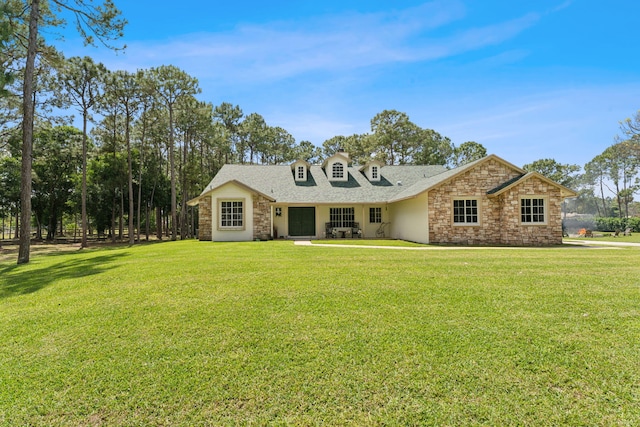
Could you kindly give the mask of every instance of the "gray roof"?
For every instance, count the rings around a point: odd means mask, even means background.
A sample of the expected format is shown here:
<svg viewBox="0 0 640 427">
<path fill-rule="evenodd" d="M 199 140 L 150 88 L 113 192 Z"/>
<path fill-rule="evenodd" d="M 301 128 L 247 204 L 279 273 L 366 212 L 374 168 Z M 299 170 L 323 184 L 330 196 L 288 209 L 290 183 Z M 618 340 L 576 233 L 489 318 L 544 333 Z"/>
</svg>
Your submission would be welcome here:
<svg viewBox="0 0 640 427">
<path fill-rule="evenodd" d="M 436 180 L 438 176 L 448 172 L 444 166 L 437 165 L 423 166 L 385 166 L 380 169 L 381 182 L 370 182 L 364 174 L 355 167 L 348 167 L 348 182 L 329 181 L 322 167 L 314 165 L 309 168 L 308 179 L 304 182 L 296 182 L 290 165 L 224 165 L 201 194 L 201 196 L 230 182 L 237 182 L 281 203 L 384 203 L 393 199 L 399 194 L 421 182 Z"/>
<path fill-rule="evenodd" d="M 497 194 L 529 176 L 535 176 L 560 188 L 566 197 L 576 197 L 577 193 L 534 172 L 529 173 L 492 154 L 481 159 L 450 170 L 441 165 L 419 166 L 383 166 L 380 170 L 381 182 L 370 182 L 358 166 L 348 168 L 348 182 L 330 182 L 323 168 L 317 165 L 310 166 L 307 181 L 296 183 L 291 165 L 225 165 L 197 198 L 189 201 L 190 206 L 196 204 L 202 196 L 228 183 L 235 182 L 265 196 L 276 203 L 310 203 L 317 204 L 340 203 L 380 203 L 395 202 L 411 198 L 445 183 L 482 163 L 492 159 L 501 162 L 520 174 L 486 193 L 490 195 Z"/>
</svg>

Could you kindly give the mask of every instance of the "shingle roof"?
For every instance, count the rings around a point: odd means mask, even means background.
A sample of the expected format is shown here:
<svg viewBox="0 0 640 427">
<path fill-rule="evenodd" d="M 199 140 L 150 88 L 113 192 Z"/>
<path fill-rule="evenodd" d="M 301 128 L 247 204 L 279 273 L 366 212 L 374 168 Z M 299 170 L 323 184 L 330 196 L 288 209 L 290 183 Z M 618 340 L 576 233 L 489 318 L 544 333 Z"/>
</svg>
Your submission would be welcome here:
<svg viewBox="0 0 640 427">
<path fill-rule="evenodd" d="M 576 193 L 534 172 L 527 173 L 523 170 L 494 155 L 489 156 L 450 170 L 441 165 L 421 166 L 383 166 L 380 170 L 381 181 L 377 182 L 370 182 L 358 166 L 347 168 L 348 181 L 344 182 L 329 181 L 322 166 L 314 165 L 309 167 L 306 182 L 296 182 L 290 165 L 269 166 L 265 165 L 225 165 L 198 197 L 187 202 L 191 205 L 197 204 L 199 199 L 213 190 L 232 182 L 264 195 L 271 200 L 280 203 L 310 203 L 317 204 L 340 203 L 380 203 L 395 202 L 411 198 L 440 185 L 473 168 L 481 163 L 494 159 L 522 174 L 486 192 L 489 196 L 494 196 L 506 190 L 520 181 L 535 176 L 559 187 L 566 197 L 575 197 Z"/>
<path fill-rule="evenodd" d="M 255 165 L 224 165 L 201 194 L 202 196 L 213 190 L 233 181 L 237 182 L 269 197 L 280 203 L 385 203 L 406 189 L 421 181 L 428 180 L 448 171 L 444 166 L 385 166 L 380 169 L 381 178 L 380 182 L 370 182 L 362 172 L 356 167 L 347 167 L 349 181 L 343 182 L 329 181 L 322 167 L 314 165 L 310 167 L 307 182 L 296 182 L 290 165 L 275 166 Z"/>
<path fill-rule="evenodd" d="M 488 191 L 487 194 L 491 197 L 495 197 L 512 187 L 531 178 L 536 178 L 556 187 L 560 190 L 561 195 L 564 197 L 577 197 L 578 195 L 576 192 L 564 186 L 553 181 L 537 172 L 529 172 L 518 176 Z"/>
<path fill-rule="evenodd" d="M 416 182 L 410 187 L 394 195 L 389 201 L 392 202 L 398 201 L 410 198 L 422 193 L 456 176 L 473 167 L 488 158 L 486 156 L 485 158 L 471 162 L 462 166 L 450 170 L 446 170 L 441 173 Z"/>
<path fill-rule="evenodd" d="M 508 187 L 516 183 L 526 176 L 525 174 L 522 174 L 511 179 L 494 188 L 487 191 L 487 194 L 490 195 L 495 194 Z"/>
</svg>

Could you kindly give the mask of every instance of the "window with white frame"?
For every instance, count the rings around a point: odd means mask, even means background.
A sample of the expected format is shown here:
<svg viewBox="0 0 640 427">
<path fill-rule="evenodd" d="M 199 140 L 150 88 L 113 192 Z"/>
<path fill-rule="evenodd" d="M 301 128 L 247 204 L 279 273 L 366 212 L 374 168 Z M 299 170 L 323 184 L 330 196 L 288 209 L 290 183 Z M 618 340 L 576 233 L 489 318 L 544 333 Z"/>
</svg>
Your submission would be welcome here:
<svg viewBox="0 0 640 427">
<path fill-rule="evenodd" d="M 544 198 L 521 198 L 521 223 L 536 224 L 543 224 L 546 222 L 545 215 L 545 202 Z"/>
<path fill-rule="evenodd" d="M 375 166 L 375 165 L 371 167 L 371 178 L 372 180 L 376 180 L 379 178 L 378 173 L 378 166 Z"/>
<path fill-rule="evenodd" d="M 332 164 L 332 178 L 336 179 L 343 178 L 344 176 L 344 167 L 342 163 L 338 162 Z"/>
<path fill-rule="evenodd" d="M 354 213 L 355 209 L 352 207 L 348 207 L 344 208 L 330 208 L 330 217 L 331 227 L 342 227 L 346 228 L 348 227 L 352 227 L 355 217 Z"/>
<path fill-rule="evenodd" d="M 381 207 L 370 207 L 369 212 L 369 222 L 372 223 L 382 223 L 382 212 Z"/>
<path fill-rule="evenodd" d="M 220 209 L 219 224 L 221 229 L 238 229 L 244 227 L 244 202 L 241 200 L 226 200 L 220 202 Z"/>
<path fill-rule="evenodd" d="M 304 180 L 305 178 L 305 170 L 304 166 L 298 166 L 297 169 L 297 179 L 300 180 Z"/>
<path fill-rule="evenodd" d="M 477 199 L 457 199 L 453 201 L 453 220 L 454 224 L 461 225 L 476 225 L 479 223 L 478 218 L 478 203 Z"/>
</svg>

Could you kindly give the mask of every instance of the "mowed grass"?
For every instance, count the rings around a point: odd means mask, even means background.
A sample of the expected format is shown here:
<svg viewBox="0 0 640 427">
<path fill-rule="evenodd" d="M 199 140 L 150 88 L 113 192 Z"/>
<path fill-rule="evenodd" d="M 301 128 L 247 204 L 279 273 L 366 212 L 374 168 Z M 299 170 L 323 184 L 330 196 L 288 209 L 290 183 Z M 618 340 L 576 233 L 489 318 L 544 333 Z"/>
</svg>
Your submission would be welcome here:
<svg viewBox="0 0 640 427">
<path fill-rule="evenodd" d="M 393 239 L 364 239 L 338 238 L 336 239 L 331 239 L 311 240 L 312 244 L 323 244 L 346 245 L 371 246 L 405 247 L 425 247 L 428 245 L 412 242 Z"/>
<path fill-rule="evenodd" d="M 0 263 L 0 425 L 130 426 L 257 425 L 629 425 L 640 425 L 640 249 L 561 248 L 409 251 L 384 249 L 294 246 L 292 242 L 209 243 L 186 241 L 35 256 L 30 264 L 16 267 L 13 261 Z"/>
<path fill-rule="evenodd" d="M 612 233 L 600 233 L 595 235 L 597 236 L 587 238 L 581 237 L 576 237 L 571 239 L 580 240 L 601 241 L 616 242 L 640 243 L 640 233 L 633 233 L 629 236 L 620 235 L 618 236 L 613 236 Z"/>
</svg>

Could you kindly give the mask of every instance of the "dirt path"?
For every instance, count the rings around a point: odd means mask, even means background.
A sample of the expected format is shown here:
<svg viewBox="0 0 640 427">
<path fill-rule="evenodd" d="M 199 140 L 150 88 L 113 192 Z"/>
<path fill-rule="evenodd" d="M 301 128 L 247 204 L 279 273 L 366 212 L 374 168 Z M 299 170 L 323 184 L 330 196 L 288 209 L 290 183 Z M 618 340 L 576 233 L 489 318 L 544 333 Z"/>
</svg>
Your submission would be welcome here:
<svg viewBox="0 0 640 427">
<path fill-rule="evenodd" d="M 32 243 L 30 248 L 31 252 L 31 255 L 35 255 L 52 253 L 63 252 L 76 251 L 80 249 L 80 244 L 68 244 Z M 11 261 L 17 262 L 18 250 L 19 246 L 16 244 L 2 244 L 0 247 L 0 262 Z"/>
</svg>

